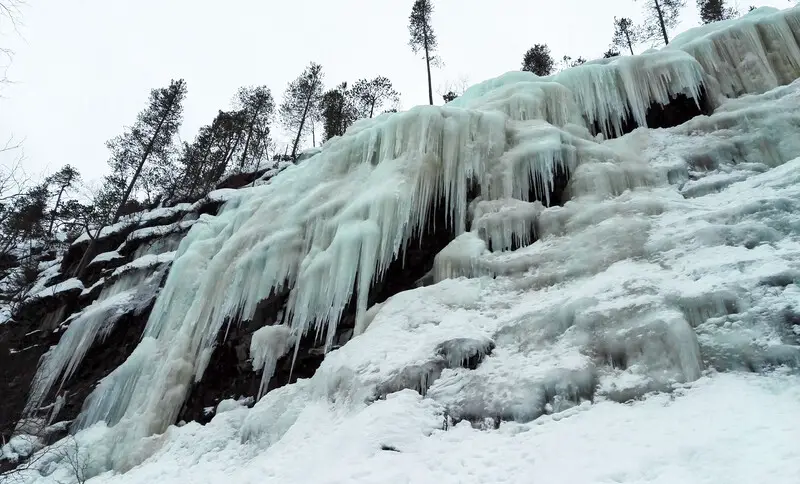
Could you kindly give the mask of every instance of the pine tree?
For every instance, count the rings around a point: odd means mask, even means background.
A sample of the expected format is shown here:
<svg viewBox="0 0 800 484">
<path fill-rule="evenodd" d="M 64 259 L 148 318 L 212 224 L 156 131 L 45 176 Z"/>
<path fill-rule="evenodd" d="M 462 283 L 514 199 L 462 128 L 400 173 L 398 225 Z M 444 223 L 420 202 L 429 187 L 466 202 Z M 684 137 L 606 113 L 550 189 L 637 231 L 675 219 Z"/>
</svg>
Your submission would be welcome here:
<svg viewBox="0 0 800 484">
<path fill-rule="evenodd" d="M 281 118 L 285 126 L 290 130 L 296 132 L 295 138 L 292 146 L 291 159 L 296 161 L 298 148 L 309 120 L 314 116 L 314 112 L 319 109 L 322 96 L 322 70 L 321 65 L 311 62 L 301 75 L 289 84 L 285 93 L 280 109 Z"/>
<path fill-rule="evenodd" d="M 409 23 L 408 27 L 410 35 L 410 39 L 409 44 L 415 54 L 423 52 L 426 61 L 429 99 L 429 104 L 433 106 L 433 100 L 431 74 L 430 68 L 432 63 L 436 64 L 438 60 L 432 55 L 438 49 L 438 42 L 431 24 L 431 18 L 433 11 L 432 0 L 415 0 L 409 19 Z"/>
<path fill-rule="evenodd" d="M 612 46 L 621 49 L 629 49 L 631 55 L 635 55 L 632 46 L 640 40 L 640 31 L 634 25 L 630 18 L 620 18 L 614 17 L 614 32 L 612 40 Z"/>
<path fill-rule="evenodd" d="M 244 110 L 230 112 L 219 111 L 211 124 L 200 128 L 197 135 L 192 143 L 184 143 L 178 161 L 181 168 L 181 179 L 180 188 L 177 192 L 181 198 L 194 198 L 209 192 L 228 170 L 232 161 L 236 158 L 244 159 L 243 146 L 251 124 L 252 116 L 248 118 Z M 255 133 L 251 140 L 263 133 L 262 128 L 256 123 Z M 256 150 L 266 150 L 262 140 Z"/>
<path fill-rule="evenodd" d="M 375 112 L 383 107 L 384 103 L 397 104 L 399 100 L 399 93 L 393 89 L 391 81 L 387 77 L 379 76 L 371 80 L 361 79 L 355 82 L 352 88 L 352 93 L 359 118 L 372 118 Z"/>
<path fill-rule="evenodd" d="M 119 205 L 110 223 L 116 223 L 122 215 L 123 208 L 129 200 L 137 186 L 151 193 L 153 186 L 167 183 L 167 179 L 175 173 L 171 156 L 174 151 L 174 140 L 182 120 L 182 103 L 186 93 L 186 85 L 183 80 L 173 81 L 166 88 L 152 89 L 147 108 L 140 113 L 135 124 L 121 135 L 106 143 L 113 155 L 109 161 L 117 183 L 124 179 L 126 187 L 119 198 Z"/>
<path fill-rule="evenodd" d="M 50 214 L 50 219 L 47 231 L 47 236 L 52 238 L 54 225 L 56 220 L 61 214 L 61 210 L 62 200 L 67 190 L 73 187 L 80 179 L 80 175 L 77 169 L 69 165 L 64 165 L 59 171 L 48 177 L 47 182 L 55 187 L 56 194 L 56 200 Z"/>
<path fill-rule="evenodd" d="M 607 51 L 603 54 L 603 58 L 610 58 L 620 56 L 620 52 L 612 47 Z"/>
<path fill-rule="evenodd" d="M 342 136 L 350 125 L 358 118 L 358 113 L 353 101 L 353 95 L 345 82 L 326 92 L 323 96 L 321 103 L 321 113 L 323 120 L 324 140 L 328 140 L 335 136 Z"/>
<path fill-rule="evenodd" d="M 697 3 L 700 14 L 701 20 L 704 24 L 730 19 L 738 16 L 738 11 L 733 7 L 725 7 L 725 0 L 698 0 Z"/>
<path fill-rule="evenodd" d="M 680 10 L 686 6 L 686 0 L 645 0 L 645 8 L 646 16 L 642 30 L 644 39 L 651 40 L 655 40 L 660 37 L 663 38 L 665 44 L 669 44 L 668 29 L 674 28 L 677 24 L 679 19 Z"/>
<path fill-rule="evenodd" d="M 539 76 L 546 76 L 552 73 L 555 67 L 555 62 L 551 55 L 549 47 L 545 44 L 536 44 L 524 54 L 522 65 L 522 71 L 526 71 L 531 72 Z"/>
<path fill-rule="evenodd" d="M 240 170 L 250 167 L 257 167 L 260 161 L 266 157 L 270 139 L 270 124 L 274 111 L 275 105 L 270 90 L 265 85 L 256 87 L 243 87 L 238 90 L 236 101 L 236 109 L 244 120 L 244 126 L 245 131 L 242 148 L 238 164 Z"/>
</svg>

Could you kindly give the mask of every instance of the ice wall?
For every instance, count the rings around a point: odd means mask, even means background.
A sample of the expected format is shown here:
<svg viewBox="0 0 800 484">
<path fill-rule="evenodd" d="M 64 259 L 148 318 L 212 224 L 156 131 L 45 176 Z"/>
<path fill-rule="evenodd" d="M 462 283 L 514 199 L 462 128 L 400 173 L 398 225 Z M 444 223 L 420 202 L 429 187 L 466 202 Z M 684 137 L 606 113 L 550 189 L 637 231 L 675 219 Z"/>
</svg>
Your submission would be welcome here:
<svg viewBox="0 0 800 484">
<path fill-rule="evenodd" d="M 659 172 L 643 164 L 637 153 L 591 137 L 589 127 L 597 124 L 606 135 L 620 134 L 622 120 L 629 118 L 644 125 L 647 108 L 681 94 L 699 102 L 702 88 L 712 92 L 722 80 L 709 81 L 703 63 L 689 52 L 673 48 L 640 56 L 598 61 L 542 79 L 527 73 L 512 73 L 470 88 L 462 97 L 444 107 L 425 106 L 356 123 L 344 136 L 327 142 L 319 154 L 284 170 L 267 184 L 242 190 L 242 195 L 228 202 L 217 217 L 201 217 L 180 244 L 170 274 L 150 316 L 141 343 L 126 362 L 104 379 L 86 402 L 77 427 L 82 428 L 101 421 L 116 428 L 111 461 L 119 468 L 134 464 L 126 458 L 132 441 L 163 430 L 174 422 L 192 383 L 201 380 L 221 329 L 232 320 L 251 318 L 259 301 L 289 289 L 285 322 L 294 338 L 313 330 L 330 348 L 341 313 L 353 298 L 356 303 L 356 327 L 365 328 L 368 290 L 409 242 L 424 232 L 436 204 L 443 201 L 448 223 L 460 237 L 436 259 L 439 278 L 467 275 L 519 273 L 545 259 L 521 257 L 509 261 L 488 252 L 488 243 L 507 249 L 533 227 L 539 235 L 555 232 L 564 220 L 536 221 L 539 200 L 547 206 L 557 172 L 585 174 L 573 183 L 573 192 L 606 197 L 656 180 Z M 568 260 L 558 257 L 556 247 L 547 253 L 562 264 L 539 284 L 555 283 L 595 262 L 595 258 Z M 484 203 L 472 214 L 481 233 L 467 232 L 470 216 L 468 192 L 478 186 Z M 632 247 L 622 257 L 635 256 L 636 238 L 605 241 L 613 247 Z M 681 372 L 696 376 L 692 355 L 686 356 Z M 748 22 L 729 25 L 730 30 L 746 32 Z M 624 221 L 635 234 L 637 220 Z M 590 234 L 580 241 L 592 250 Z M 671 329 L 672 319 L 655 321 Z M 596 178 L 607 180 L 601 184 L 588 182 Z M 677 330 L 675 338 L 685 338 L 685 333 Z"/>
<path fill-rule="evenodd" d="M 800 7 L 780 11 L 769 7 L 762 7 L 746 14 L 741 18 L 718 22 L 695 28 L 676 36 L 665 51 L 682 51 L 688 53 L 700 63 L 705 71 L 716 80 L 721 94 L 731 98 L 750 93 L 762 93 L 781 85 L 789 83 L 800 76 Z"/>
</svg>

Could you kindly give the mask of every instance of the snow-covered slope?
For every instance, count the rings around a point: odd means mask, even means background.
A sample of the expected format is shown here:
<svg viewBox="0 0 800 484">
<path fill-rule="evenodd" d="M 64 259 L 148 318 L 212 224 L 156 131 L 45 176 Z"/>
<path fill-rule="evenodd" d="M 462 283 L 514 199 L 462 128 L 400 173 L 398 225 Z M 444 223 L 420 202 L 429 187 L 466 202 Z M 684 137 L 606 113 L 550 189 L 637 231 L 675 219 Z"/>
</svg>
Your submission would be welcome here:
<svg viewBox="0 0 800 484">
<path fill-rule="evenodd" d="M 181 243 L 137 349 L 89 397 L 78 421 L 76 438 L 90 476 L 110 469 L 129 473 L 100 475 L 97 482 L 197 481 L 286 482 L 643 482 L 750 482 L 748 464 L 784 483 L 793 470 L 761 455 L 779 451 L 786 462 L 800 457 L 798 443 L 767 438 L 796 412 L 800 338 L 800 82 L 779 86 L 800 75 L 800 8 L 780 12 L 760 9 L 741 20 L 690 32 L 665 51 L 591 63 L 545 79 L 517 72 L 477 85 L 447 107 L 424 107 L 360 122 L 306 161 L 229 201 L 219 215 L 198 220 Z M 288 290 L 284 327 L 260 332 L 251 349 L 259 367 L 267 369 L 307 331 L 316 332 L 330 352 L 312 378 L 270 391 L 253 407 L 220 412 L 208 426 L 172 427 L 192 383 L 203 379 L 219 334 L 231 320 L 252 318 L 261 300 Z M 429 279 L 436 284 L 399 293 L 370 310 L 368 292 L 409 244 L 424 235 L 437 209 L 443 209 L 455 239 L 437 255 Z M 715 112 L 669 129 L 640 129 L 619 138 L 626 120 L 644 126 L 649 108 L 680 97 L 715 106 Z M 355 338 L 333 350 L 337 325 L 350 304 L 355 308 Z M 69 466 L 44 458 L 41 479 L 69 480 Z M 563 207 L 551 201 L 560 173 L 570 175 Z M 76 358 L 57 347 L 52 352 L 68 373 Z M 736 439 L 764 434 L 756 454 Z M 699 437 L 680 419 L 689 419 L 707 432 Z M 309 471 L 310 455 L 328 464 Z M 568 448 L 573 454 L 568 467 L 559 467 Z M 51 379 L 36 391 L 43 396 L 57 379 Z M 87 311 L 86 324 L 102 327 Z M 778 409 L 767 417 L 758 408 Z"/>
</svg>

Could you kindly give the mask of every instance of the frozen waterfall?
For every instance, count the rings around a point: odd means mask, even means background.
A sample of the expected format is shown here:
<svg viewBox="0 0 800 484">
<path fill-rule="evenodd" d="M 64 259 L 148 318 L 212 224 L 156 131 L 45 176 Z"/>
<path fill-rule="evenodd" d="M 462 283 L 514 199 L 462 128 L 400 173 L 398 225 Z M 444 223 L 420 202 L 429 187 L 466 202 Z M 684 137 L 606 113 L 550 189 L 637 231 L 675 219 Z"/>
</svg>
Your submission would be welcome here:
<svg viewBox="0 0 800 484">
<path fill-rule="evenodd" d="M 669 183 L 698 184 L 699 160 L 730 172 L 760 163 L 774 168 L 799 156 L 800 84 L 774 89 L 800 76 L 800 8 L 781 11 L 760 9 L 740 19 L 691 30 L 661 51 L 591 62 L 545 78 L 517 71 L 471 87 L 463 96 L 443 107 L 425 106 L 356 123 L 347 133 L 326 143 L 320 153 L 278 174 L 270 183 L 241 190 L 215 217 L 201 217 L 182 240 L 138 346 L 123 364 L 102 380 L 85 404 L 76 428 L 105 422 L 111 433 L 109 462 L 123 470 L 142 460 L 132 449 L 140 439 L 159 433 L 175 422 L 192 384 L 201 380 L 223 326 L 252 317 L 260 300 L 289 291 L 283 325 L 259 334 L 251 348 L 255 365 L 265 372 L 260 392 L 265 391 L 276 360 L 305 333 L 314 331 L 330 350 L 340 317 L 352 299 L 356 307 L 356 327 L 365 333 L 330 355 L 312 380 L 267 394 L 249 416 L 243 434 L 262 439 L 263 414 L 292 420 L 295 393 L 366 403 L 379 397 L 387 381 L 410 381 L 461 419 L 489 416 L 524 420 L 569 407 L 597 392 L 616 397 L 698 378 L 704 366 L 699 353 L 708 322 L 689 313 L 724 318 L 725 281 L 675 269 L 674 265 L 704 262 L 682 252 L 680 237 L 703 237 L 682 232 L 687 226 L 733 223 L 745 209 L 724 195 L 695 202 L 676 193 Z M 442 203 L 456 237 L 436 258 L 432 275 L 438 284 L 394 297 L 368 316 L 368 291 L 409 243 L 424 232 L 438 203 Z M 639 130 L 619 139 L 625 119 L 644 127 L 651 104 L 665 105 L 678 95 L 719 108 L 714 115 L 697 118 L 671 131 Z M 496 355 L 472 372 L 436 355 L 436 347 L 457 337 L 497 343 Z M 100 333 L 89 309 L 52 351 L 67 377 L 81 356 L 66 349 L 85 327 Z M 548 208 L 557 173 L 570 173 L 569 204 Z M 788 169 L 757 180 L 776 198 L 791 196 L 780 176 L 789 177 Z M 718 295 L 709 308 L 692 295 Z M 725 342 L 735 347 L 744 336 L 736 332 Z M 481 199 L 469 199 L 470 187 L 478 187 Z M 731 101 L 726 97 L 767 93 Z M 758 276 L 748 273 L 743 287 Z"/>
</svg>

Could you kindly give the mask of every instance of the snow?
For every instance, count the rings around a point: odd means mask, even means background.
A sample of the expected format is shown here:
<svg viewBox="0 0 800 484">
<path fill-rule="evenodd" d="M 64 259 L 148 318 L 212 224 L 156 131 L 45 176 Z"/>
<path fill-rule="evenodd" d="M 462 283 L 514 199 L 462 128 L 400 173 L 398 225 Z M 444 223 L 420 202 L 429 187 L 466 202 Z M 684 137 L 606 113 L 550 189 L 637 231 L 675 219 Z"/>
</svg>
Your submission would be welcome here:
<svg viewBox="0 0 800 484">
<path fill-rule="evenodd" d="M 217 415 L 206 427 L 195 423 L 170 428 L 166 435 L 150 444 L 157 452 L 150 460 L 124 474 L 103 474 L 88 481 L 92 484 L 122 484 L 195 482 L 200 483 L 235 482 L 244 484 L 269 482 L 362 483 L 410 482 L 419 483 L 490 483 L 546 482 L 555 484 L 608 482 L 625 483 L 697 484 L 713 482 L 748 484 L 753 482 L 796 483 L 796 469 L 791 464 L 800 458 L 800 444 L 795 437 L 800 429 L 800 381 L 798 377 L 779 373 L 766 376 L 710 373 L 692 384 L 678 387 L 672 394 L 661 394 L 625 404 L 606 401 L 581 406 L 525 424 L 503 422 L 498 429 L 477 430 L 465 422 L 448 428 L 443 408 L 407 389 L 357 411 L 344 412 L 325 402 L 309 402 L 281 440 L 266 449 L 252 442 L 240 443 L 236 434 L 250 411 L 242 407 Z M 98 426 L 75 438 L 87 447 L 107 430 Z M 37 482 L 72 482 L 67 469 L 60 469 Z"/>
<path fill-rule="evenodd" d="M 591 63 L 545 78 L 517 72 L 478 85 L 445 107 L 422 107 L 357 123 L 307 162 L 288 167 L 265 184 L 238 191 L 217 215 L 194 225 L 174 253 L 144 256 L 129 268 L 149 267 L 162 257 L 175 260 L 139 344 L 127 360 L 98 384 L 76 423 L 76 439 L 90 450 L 97 482 L 214 481 L 264 482 L 748 482 L 768 476 L 772 482 L 794 482 L 796 470 L 786 464 L 800 457 L 798 431 L 800 347 L 794 322 L 800 320 L 800 223 L 800 81 L 777 88 L 794 64 L 789 34 L 800 33 L 794 9 L 780 13 L 761 11 L 734 22 L 694 32 L 664 51 Z M 266 393 L 251 410 L 227 402 L 209 425 L 172 426 L 193 382 L 201 380 L 223 325 L 253 316 L 259 300 L 289 289 L 287 311 L 279 325 L 255 333 L 251 348 L 254 366 L 265 371 L 301 334 L 314 330 L 330 351 L 313 377 Z M 431 209 L 442 200 L 456 239 L 437 255 L 431 274 L 434 284 L 398 294 L 369 310 L 368 287 L 427 225 Z M 604 135 L 619 135 L 623 117 L 642 121 L 648 106 L 682 93 L 699 103 L 704 89 L 717 111 L 670 129 L 640 129 L 608 142 L 588 131 L 596 124 Z M 332 344 L 341 311 L 355 299 L 357 336 L 337 349 Z M 52 374 L 68 373 L 82 346 L 64 337 L 48 361 L 58 362 Z M 565 205 L 544 208 L 557 171 L 571 174 Z M 768 64 L 747 63 L 759 50 L 780 41 L 788 46 Z M 483 199 L 467 204 L 467 193 L 478 186 Z M 45 477 L 61 479 L 58 465 Z"/>
<path fill-rule="evenodd" d="M 72 278 L 55 285 L 45 288 L 33 294 L 26 299 L 30 300 L 34 300 L 48 297 L 52 297 L 64 292 L 66 292 L 84 289 L 83 283 L 78 278 Z"/>
<path fill-rule="evenodd" d="M 117 251 L 111 251 L 109 252 L 101 253 L 91 260 L 88 265 L 90 266 L 94 264 L 111 261 L 116 259 L 123 258 Z"/>
<path fill-rule="evenodd" d="M 143 224 L 161 218 L 165 218 L 172 217 L 181 213 L 191 212 L 195 207 L 195 205 L 186 203 L 182 203 L 171 207 L 163 207 L 137 213 L 122 217 L 120 221 L 115 224 L 106 226 L 102 228 L 99 234 L 99 238 L 103 238 L 115 233 L 117 233 L 133 225 Z M 88 233 L 84 233 L 73 242 L 73 245 L 88 241 L 90 237 Z"/>
<path fill-rule="evenodd" d="M 114 270 L 111 277 L 116 277 L 128 272 L 138 270 L 146 269 L 172 262 L 175 256 L 175 252 L 165 252 L 165 253 L 145 255 L 136 259 L 131 262 L 121 266 Z"/>
</svg>

